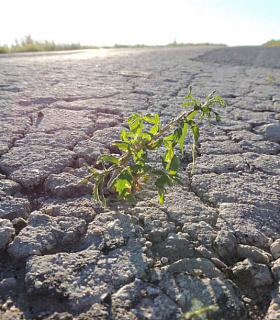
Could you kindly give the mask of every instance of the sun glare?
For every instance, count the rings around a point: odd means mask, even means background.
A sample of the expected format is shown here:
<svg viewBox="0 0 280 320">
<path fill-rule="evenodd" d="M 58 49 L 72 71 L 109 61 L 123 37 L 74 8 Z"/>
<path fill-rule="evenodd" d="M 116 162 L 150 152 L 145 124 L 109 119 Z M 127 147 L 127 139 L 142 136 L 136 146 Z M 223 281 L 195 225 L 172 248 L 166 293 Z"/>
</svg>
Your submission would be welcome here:
<svg viewBox="0 0 280 320">
<path fill-rule="evenodd" d="M 107 55 L 107 51 L 108 50 L 102 48 L 98 49 L 98 52 L 97 53 L 99 57 L 105 57 Z"/>
<path fill-rule="evenodd" d="M 95 57 L 105 58 L 108 54 L 108 50 L 103 48 L 99 48 L 101 49 L 88 49 L 82 50 L 72 51 L 72 54 L 68 54 L 64 56 L 61 56 L 62 59 L 73 60 L 84 60 L 89 59 Z"/>
</svg>

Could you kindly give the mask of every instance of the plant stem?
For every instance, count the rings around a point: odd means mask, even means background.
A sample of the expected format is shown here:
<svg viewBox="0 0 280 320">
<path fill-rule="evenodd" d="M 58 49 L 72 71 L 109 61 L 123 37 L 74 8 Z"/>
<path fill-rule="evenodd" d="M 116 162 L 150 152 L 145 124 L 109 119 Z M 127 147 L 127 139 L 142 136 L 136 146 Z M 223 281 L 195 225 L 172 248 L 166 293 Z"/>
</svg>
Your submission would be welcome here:
<svg viewBox="0 0 280 320">
<path fill-rule="evenodd" d="M 181 115 L 174 119 L 161 130 L 156 134 L 154 135 L 149 143 L 153 142 L 159 138 L 160 137 L 173 126 L 177 124 L 177 123 L 183 119 L 184 119 L 190 116 L 195 110 L 193 109 L 192 111 L 188 112 L 184 111 Z"/>
</svg>

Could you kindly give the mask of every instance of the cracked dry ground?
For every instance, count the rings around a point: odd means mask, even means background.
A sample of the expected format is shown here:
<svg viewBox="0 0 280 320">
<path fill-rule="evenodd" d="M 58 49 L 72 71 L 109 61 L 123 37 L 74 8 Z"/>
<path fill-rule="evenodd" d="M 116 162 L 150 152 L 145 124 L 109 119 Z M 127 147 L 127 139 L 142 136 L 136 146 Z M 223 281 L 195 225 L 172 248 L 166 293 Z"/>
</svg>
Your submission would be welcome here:
<svg viewBox="0 0 280 320">
<path fill-rule="evenodd" d="M 206 314 L 206 319 L 280 319 L 280 294 L 279 290 L 280 268 L 280 128 L 279 124 L 280 96 L 280 71 L 278 63 L 279 51 L 267 52 L 263 48 L 235 49 L 208 48 L 184 48 L 121 50 L 93 51 L 53 54 L 30 54 L 0 56 L 0 155 L 0 254 L 0 319 L 77 319 L 128 319 L 174 320 L 198 306 L 218 306 Z M 109 143 L 119 136 L 121 126 L 132 112 L 158 113 L 167 121 L 177 115 L 190 83 L 194 86 L 195 97 L 202 98 L 213 90 L 227 101 L 227 107 L 220 111 L 222 122 L 211 131 L 202 127 L 195 173 L 191 173 L 189 144 L 181 175 L 185 183 L 183 187 L 175 187 L 168 190 L 164 205 L 158 206 L 156 191 L 150 186 L 140 193 L 137 203 L 131 204 L 122 203 L 111 197 L 108 208 L 104 210 L 91 201 L 91 183 L 82 185 L 77 182 L 86 174 L 85 163 L 93 164 L 99 154 L 116 152 Z M 156 166 L 158 161 L 156 153 L 149 161 Z"/>
</svg>

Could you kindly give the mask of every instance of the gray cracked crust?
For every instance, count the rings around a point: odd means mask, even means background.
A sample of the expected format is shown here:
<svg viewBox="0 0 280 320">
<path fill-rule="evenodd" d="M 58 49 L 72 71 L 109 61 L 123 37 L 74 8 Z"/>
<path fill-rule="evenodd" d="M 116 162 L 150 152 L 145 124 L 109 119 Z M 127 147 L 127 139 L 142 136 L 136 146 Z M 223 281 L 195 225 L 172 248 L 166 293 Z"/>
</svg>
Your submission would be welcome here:
<svg viewBox="0 0 280 320">
<path fill-rule="evenodd" d="M 279 48 L 207 48 L 159 48 L 132 50 L 108 50 L 107 57 L 97 57 L 94 51 L 63 54 L 31 54 L 0 56 L 0 133 L 0 271 L 0 319 L 79 319 L 129 319 L 174 320 L 198 307 L 216 306 L 207 315 L 207 319 L 274 319 L 280 316 L 279 272 L 280 268 L 280 201 L 279 174 L 280 127 L 279 123 L 280 91 Z M 86 174 L 84 163 L 92 164 L 100 153 L 113 153 L 117 151 L 110 144 L 118 135 L 125 119 L 133 112 L 159 112 L 165 121 L 172 119 L 190 84 L 194 86 L 195 94 L 201 97 L 213 90 L 226 99 L 228 106 L 221 112 L 222 122 L 211 131 L 202 128 L 195 173 L 181 172 L 185 186 L 169 189 L 163 206 L 158 205 L 155 190 L 150 186 L 139 194 L 139 200 L 134 204 L 121 203 L 109 195 L 109 207 L 103 210 L 91 201 L 91 184 L 81 186 L 77 181 Z M 191 158 L 188 150 L 183 165 L 189 169 Z M 148 160 L 156 166 L 158 154 L 153 154 Z"/>
</svg>

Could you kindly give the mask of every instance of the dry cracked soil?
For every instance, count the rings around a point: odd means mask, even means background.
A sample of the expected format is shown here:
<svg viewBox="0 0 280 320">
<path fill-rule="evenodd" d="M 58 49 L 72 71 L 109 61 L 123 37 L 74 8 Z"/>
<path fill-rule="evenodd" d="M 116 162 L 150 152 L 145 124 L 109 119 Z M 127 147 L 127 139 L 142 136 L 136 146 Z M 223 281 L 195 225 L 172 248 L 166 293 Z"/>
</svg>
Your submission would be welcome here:
<svg viewBox="0 0 280 320">
<path fill-rule="evenodd" d="M 6 320 L 32 319 L 63 320 L 109 319 L 120 320 L 170 320 L 183 318 L 196 319 L 189 314 L 199 308 L 207 308 L 201 319 L 233 320 L 258 319 L 274 320 L 280 318 L 280 123 L 280 48 L 244 47 L 234 48 L 188 47 L 182 48 L 157 48 L 94 50 L 55 53 L 0 55 L 0 318 Z M 196 170 L 191 172 L 190 146 L 186 144 L 186 154 L 181 175 L 185 185 L 168 189 L 164 205 L 158 205 L 156 192 L 151 185 L 139 193 L 136 203 L 124 203 L 108 195 L 108 208 L 102 208 L 91 199 L 92 184 L 78 184 L 87 173 L 85 164 L 94 164 L 99 154 L 117 152 L 110 143 L 117 138 L 127 118 L 134 112 L 158 113 L 167 122 L 176 116 L 191 84 L 194 88 L 194 95 L 199 99 L 214 90 L 227 101 L 226 109 L 218 110 L 223 120 L 210 131 L 206 126 L 201 128 Z M 155 152 L 149 161 L 156 167 L 159 155 Z"/>
</svg>

